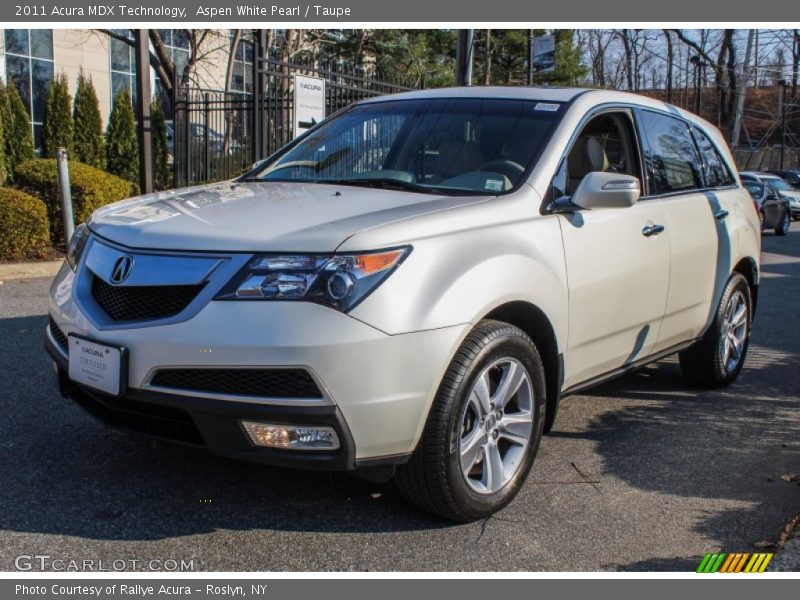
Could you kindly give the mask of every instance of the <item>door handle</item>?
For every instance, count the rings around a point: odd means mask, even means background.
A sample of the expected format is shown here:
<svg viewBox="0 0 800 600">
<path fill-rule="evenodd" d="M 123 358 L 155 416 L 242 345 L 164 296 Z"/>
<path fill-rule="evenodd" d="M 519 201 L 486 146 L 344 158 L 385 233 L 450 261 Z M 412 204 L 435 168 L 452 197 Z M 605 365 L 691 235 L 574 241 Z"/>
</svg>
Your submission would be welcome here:
<svg viewBox="0 0 800 600">
<path fill-rule="evenodd" d="M 726 218 L 729 214 L 728 210 L 721 209 L 714 214 L 715 219 L 718 220 L 722 220 Z"/>
<path fill-rule="evenodd" d="M 649 237 L 655 235 L 657 235 L 663 232 L 665 228 L 663 225 L 650 225 L 646 226 L 642 229 L 642 233 L 645 237 Z"/>
</svg>

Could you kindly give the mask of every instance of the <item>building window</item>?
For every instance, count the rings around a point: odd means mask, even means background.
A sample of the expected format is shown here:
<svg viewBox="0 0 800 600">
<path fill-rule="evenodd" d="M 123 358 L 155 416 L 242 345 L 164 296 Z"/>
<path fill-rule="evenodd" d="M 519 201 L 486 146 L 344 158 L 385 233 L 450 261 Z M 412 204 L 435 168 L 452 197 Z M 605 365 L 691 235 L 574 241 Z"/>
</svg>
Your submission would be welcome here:
<svg viewBox="0 0 800 600">
<path fill-rule="evenodd" d="M 112 106 L 121 90 L 127 90 L 132 100 L 136 95 L 135 82 L 135 50 L 132 44 L 134 39 L 130 30 L 124 29 L 113 29 L 113 33 L 123 36 L 130 40 L 130 44 L 115 38 L 110 38 L 109 52 L 110 56 L 111 88 L 111 96 Z"/>
<path fill-rule="evenodd" d="M 6 81 L 14 83 L 22 98 L 31 119 L 34 138 L 37 149 L 41 147 L 43 117 L 49 87 L 54 75 L 53 48 L 52 30 L 4 29 L 5 45 L 5 69 Z"/>
<path fill-rule="evenodd" d="M 236 51 L 231 82 L 231 87 L 232 91 L 252 93 L 252 69 L 254 53 L 254 45 L 252 39 L 243 35 L 240 39 Z M 233 32 L 231 32 L 231 46 L 233 42 Z"/>
<path fill-rule="evenodd" d="M 179 29 L 173 30 L 158 30 L 160 36 L 163 44 L 170 54 L 170 57 L 174 65 L 178 80 L 181 80 L 188 63 L 190 55 L 190 45 L 188 36 L 186 30 Z"/>
</svg>

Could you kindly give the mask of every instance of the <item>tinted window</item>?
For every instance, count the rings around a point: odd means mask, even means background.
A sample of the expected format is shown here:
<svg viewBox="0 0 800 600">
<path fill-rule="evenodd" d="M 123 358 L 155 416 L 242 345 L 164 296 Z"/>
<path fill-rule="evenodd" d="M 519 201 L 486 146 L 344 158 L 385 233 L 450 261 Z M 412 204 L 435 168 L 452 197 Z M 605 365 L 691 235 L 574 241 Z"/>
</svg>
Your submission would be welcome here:
<svg viewBox="0 0 800 600">
<path fill-rule="evenodd" d="M 723 187 L 733 185 L 734 181 L 724 161 L 714 145 L 708 137 L 699 128 L 692 126 L 692 132 L 694 136 L 702 158 L 705 177 L 706 187 L 712 188 L 717 187 Z"/>
<path fill-rule="evenodd" d="M 5 49 L 7 53 L 26 55 L 29 53 L 29 46 L 28 29 L 6 29 L 4 33 L 5 35 Z"/>
<path fill-rule="evenodd" d="M 768 184 L 772 187 L 778 190 L 785 191 L 792 191 L 792 187 L 783 180 L 775 179 L 767 179 Z"/>
<path fill-rule="evenodd" d="M 52 30 L 30 30 L 31 57 L 52 60 L 53 60 L 53 45 Z"/>
<path fill-rule="evenodd" d="M 641 111 L 641 125 L 645 135 L 645 157 L 651 194 L 661 194 L 699 189 L 703 187 L 700 158 L 696 146 L 687 126 L 682 120 L 648 111 Z"/>
<path fill-rule="evenodd" d="M 757 199 L 763 195 L 764 191 L 764 185 L 762 184 L 751 182 L 744 182 L 744 186 L 753 197 Z"/>
</svg>

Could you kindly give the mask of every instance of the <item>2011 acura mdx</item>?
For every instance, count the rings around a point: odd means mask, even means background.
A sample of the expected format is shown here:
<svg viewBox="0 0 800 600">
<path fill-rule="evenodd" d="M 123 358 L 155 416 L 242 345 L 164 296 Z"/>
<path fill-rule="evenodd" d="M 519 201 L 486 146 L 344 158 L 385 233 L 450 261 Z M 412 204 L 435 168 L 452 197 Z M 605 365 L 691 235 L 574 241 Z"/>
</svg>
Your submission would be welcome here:
<svg viewBox="0 0 800 600">
<path fill-rule="evenodd" d="M 275 465 L 357 472 L 375 480 L 395 477 L 401 492 L 416 504 L 450 519 L 464 521 L 487 516 L 507 504 L 520 489 L 532 465 L 542 434 L 552 428 L 561 397 L 678 351 L 683 374 L 696 385 L 715 387 L 730 384 L 742 369 L 757 299 L 760 245 L 759 220 L 720 133 L 707 122 L 660 101 L 618 92 L 546 88 L 468 88 L 404 93 L 360 102 L 329 118 L 237 180 L 149 195 L 101 208 L 71 238 L 67 260 L 52 285 L 46 345 L 55 363 L 62 392 L 111 426 L 206 447 L 221 455 Z"/>
</svg>

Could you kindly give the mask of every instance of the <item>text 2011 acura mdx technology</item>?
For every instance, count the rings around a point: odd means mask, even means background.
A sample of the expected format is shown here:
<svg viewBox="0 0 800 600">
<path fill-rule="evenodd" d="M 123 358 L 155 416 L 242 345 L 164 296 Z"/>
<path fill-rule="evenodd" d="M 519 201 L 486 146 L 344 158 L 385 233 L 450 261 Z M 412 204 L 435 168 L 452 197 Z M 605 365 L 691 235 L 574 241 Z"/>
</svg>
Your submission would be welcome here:
<svg viewBox="0 0 800 600">
<path fill-rule="evenodd" d="M 275 465 L 355 471 L 373 479 L 395 477 L 400 490 L 413 502 L 448 518 L 463 521 L 487 516 L 512 500 L 530 471 L 542 434 L 553 425 L 560 397 L 677 351 L 684 375 L 696 385 L 721 387 L 733 381 L 742 367 L 757 299 L 760 245 L 758 217 L 719 132 L 705 121 L 659 101 L 617 92 L 530 88 L 470 88 L 416 92 L 375 98 L 352 106 L 320 124 L 239 179 L 223 183 L 149 195 L 101 208 L 72 237 L 66 262 L 52 285 L 47 347 L 56 364 L 61 390 L 110 426 L 207 447 L 218 454 Z"/>
</svg>

